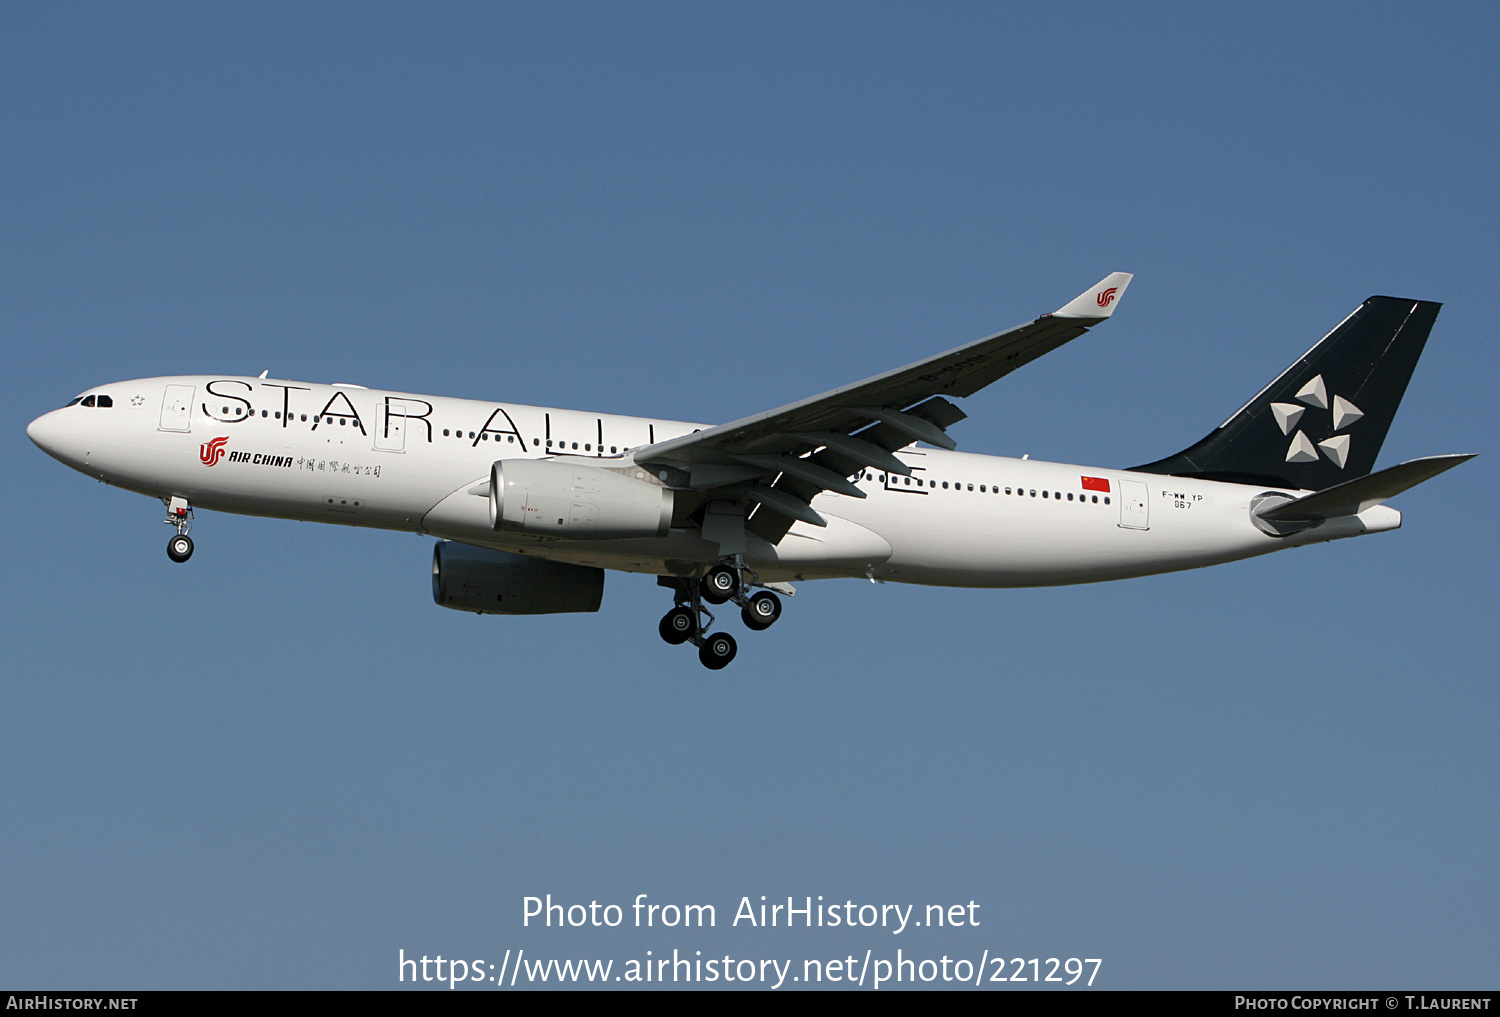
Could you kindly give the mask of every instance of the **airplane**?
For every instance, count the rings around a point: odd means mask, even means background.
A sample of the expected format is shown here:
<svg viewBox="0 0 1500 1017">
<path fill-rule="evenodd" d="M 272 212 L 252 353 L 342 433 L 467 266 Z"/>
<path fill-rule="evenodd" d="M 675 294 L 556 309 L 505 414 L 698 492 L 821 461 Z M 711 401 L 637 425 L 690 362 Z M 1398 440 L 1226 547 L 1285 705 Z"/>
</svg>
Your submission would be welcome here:
<svg viewBox="0 0 1500 1017">
<path fill-rule="evenodd" d="M 44 452 L 92 478 L 162 500 L 175 533 L 167 548 L 172 562 L 189 560 L 194 508 L 391 529 L 436 536 L 431 578 L 435 603 L 458 611 L 506 615 L 598 611 L 607 569 L 654 574 L 674 599 L 658 630 L 669 644 L 693 644 L 709 669 L 724 668 L 738 653 L 735 638 L 714 628 L 713 606 L 733 603 L 752 632 L 771 628 L 795 582 L 835 578 L 961 587 L 1030 587 L 1116 580 L 1212 565 L 1308 544 L 1396 529 L 1402 516 L 1385 501 L 1473 457 L 1465 454 L 1424 457 L 1372 473 L 1375 460 L 1441 305 L 1428 301 L 1372 296 L 1219 427 L 1178 454 L 1125 470 L 959 452 L 948 430 L 967 416 L 955 404 L 1112 316 L 1133 276 L 1116 271 L 1051 314 L 901 368 L 743 419 L 712 425 L 323 384 L 226 375 L 162 377 L 99 385 L 31 422 L 27 434 Z"/>
</svg>

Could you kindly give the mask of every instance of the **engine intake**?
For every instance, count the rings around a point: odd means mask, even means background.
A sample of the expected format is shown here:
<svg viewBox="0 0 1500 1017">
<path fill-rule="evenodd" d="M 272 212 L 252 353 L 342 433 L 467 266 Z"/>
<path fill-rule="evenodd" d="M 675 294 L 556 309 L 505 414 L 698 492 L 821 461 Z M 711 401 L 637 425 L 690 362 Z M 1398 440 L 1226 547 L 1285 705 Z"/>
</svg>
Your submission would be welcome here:
<svg viewBox="0 0 1500 1017">
<path fill-rule="evenodd" d="M 541 459 L 506 459 L 493 463 L 490 481 L 490 523 L 495 530 L 578 539 L 609 539 L 665 536 L 670 528 L 674 498 L 671 490 L 594 467 Z"/>
<path fill-rule="evenodd" d="M 563 563 L 482 548 L 451 541 L 439 541 L 435 547 L 432 570 L 434 601 L 440 606 L 473 613 L 510 615 L 597 612 L 602 600 L 604 573 L 603 569 Z"/>
</svg>

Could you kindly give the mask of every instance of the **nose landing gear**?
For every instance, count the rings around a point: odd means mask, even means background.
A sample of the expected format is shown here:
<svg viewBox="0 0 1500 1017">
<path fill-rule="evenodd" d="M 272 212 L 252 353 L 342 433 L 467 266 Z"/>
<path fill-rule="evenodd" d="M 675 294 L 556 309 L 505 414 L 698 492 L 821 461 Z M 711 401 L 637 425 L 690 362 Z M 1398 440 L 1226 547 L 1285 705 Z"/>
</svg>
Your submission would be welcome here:
<svg viewBox="0 0 1500 1017">
<path fill-rule="evenodd" d="M 659 632 L 664 641 L 672 645 L 690 642 L 699 648 L 700 662 L 709 669 L 722 669 L 733 660 L 737 652 L 736 640 L 726 633 L 705 634 L 714 622 L 714 615 L 704 606 L 704 601 L 716 605 L 732 601 L 741 607 L 741 619 L 753 631 L 762 631 L 770 627 L 780 616 L 782 610 L 781 599 L 774 593 L 765 589 L 748 596 L 746 576 L 753 582 L 754 575 L 738 556 L 734 561 L 719 562 L 698 580 L 666 576 L 658 577 L 658 584 L 673 589 L 675 606 L 659 622 Z"/>
<path fill-rule="evenodd" d="M 187 534 L 191 527 L 192 510 L 186 499 L 175 496 L 167 500 L 168 513 L 164 523 L 175 527 L 178 533 L 169 541 L 167 552 L 169 559 L 176 563 L 186 562 L 192 555 L 194 547 L 193 542 Z"/>
</svg>

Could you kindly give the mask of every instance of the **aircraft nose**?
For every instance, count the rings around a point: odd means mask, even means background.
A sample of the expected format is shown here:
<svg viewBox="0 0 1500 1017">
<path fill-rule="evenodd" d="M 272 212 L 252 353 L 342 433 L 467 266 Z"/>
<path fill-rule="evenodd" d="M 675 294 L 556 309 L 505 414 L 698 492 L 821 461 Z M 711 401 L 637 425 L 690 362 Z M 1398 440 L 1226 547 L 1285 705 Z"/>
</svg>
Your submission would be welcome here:
<svg viewBox="0 0 1500 1017">
<path fill-rule="evenodd" d="M 57 411 L 51 411 L 33 420 L 27 427 L 27 434 L 31 441 L 45 452 L 52 453 L 57 444 L 58 430 Z"/>
<path fill-rule="evenodd" d="M 27 428 L 27 435 L 41 450 L 64 464 L 78 468 L 78 463 L 87 458 L 87 444 L 79 430 L 79 421 L 69 418 L 67 408 L 45 413 L 31 422 Z"/>
</svg>

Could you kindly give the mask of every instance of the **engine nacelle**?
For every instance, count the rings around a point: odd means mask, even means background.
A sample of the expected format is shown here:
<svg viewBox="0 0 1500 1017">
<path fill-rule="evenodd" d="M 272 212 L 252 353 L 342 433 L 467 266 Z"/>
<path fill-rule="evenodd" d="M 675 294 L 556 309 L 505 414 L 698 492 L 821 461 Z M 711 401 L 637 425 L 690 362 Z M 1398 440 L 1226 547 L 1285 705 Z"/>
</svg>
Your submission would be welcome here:
<svg viewBox="0 0 1500 1017">
<path fill-rule="evenodd" d="M 509 459 L 493 462 L 490 481 L 490 521 L 495 530 L 578 539 L 609 539 L 665 536 L 670 528 L 673 506 L 673 491 L 601 469 L 552 460 Z"/>
<path fill-rule="evenodd" d="M 597 612 L 602 601 L 604 570 L 486 549 L 451 541 L 439 541 L 435 547 L 432 570 L 434 601 L 440 606 L 467 612 L 508 615 L 583 612 Z"/>
</svg>

